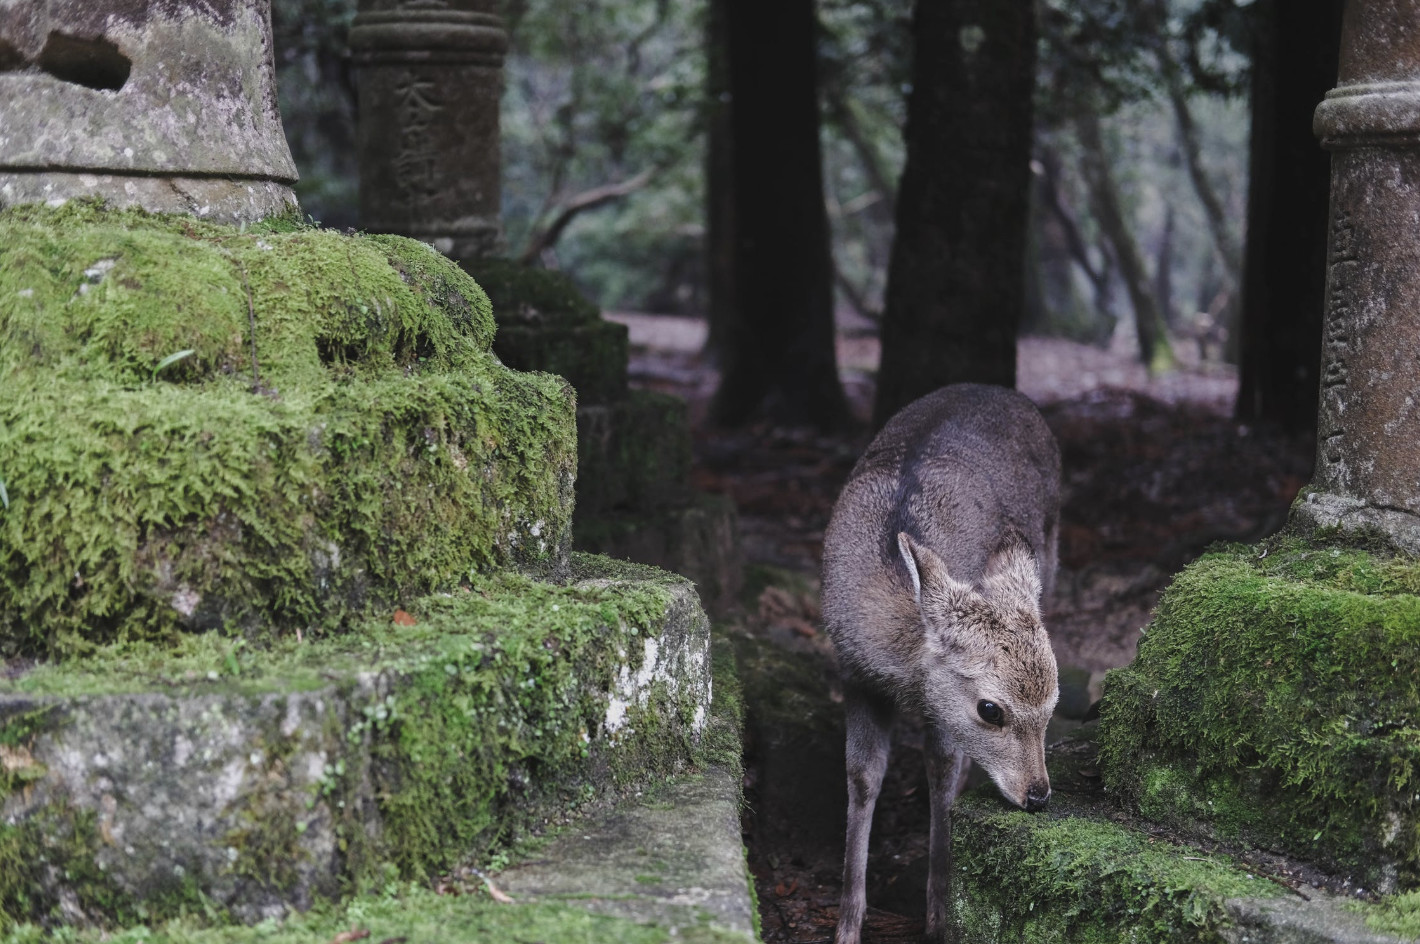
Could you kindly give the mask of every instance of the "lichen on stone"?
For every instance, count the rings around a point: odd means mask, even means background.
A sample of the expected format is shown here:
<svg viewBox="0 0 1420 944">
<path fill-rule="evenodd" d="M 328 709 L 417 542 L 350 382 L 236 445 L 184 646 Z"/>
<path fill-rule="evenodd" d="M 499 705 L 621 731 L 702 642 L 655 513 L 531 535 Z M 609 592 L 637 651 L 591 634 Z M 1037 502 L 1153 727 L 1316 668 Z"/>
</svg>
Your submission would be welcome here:
<svg viewBox="0 0 1420 944">
<path fill-rule="evenodd" d="M 1206 554 L 1177 577 L 1167 590 L 1130 666 L 1111 672 L 1105 684 L 1100 731 L 1104 779 L 1112 791 L 1147 816 L 1175 827 L 1280 849 L 1352 878 L 1368 890 L 1391 891 L 1420 884 L 1420 571 L 1414 559 L 1286 535 L 1254 547 L 1233 546 Z"/>
</svg>

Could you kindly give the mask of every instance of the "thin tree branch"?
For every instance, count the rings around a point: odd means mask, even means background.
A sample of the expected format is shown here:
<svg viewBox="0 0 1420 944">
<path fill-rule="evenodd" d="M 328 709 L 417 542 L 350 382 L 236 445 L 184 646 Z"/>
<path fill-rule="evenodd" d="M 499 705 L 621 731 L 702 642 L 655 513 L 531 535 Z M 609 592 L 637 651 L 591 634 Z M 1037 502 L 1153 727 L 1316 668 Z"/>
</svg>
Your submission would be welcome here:
<svg viewBox="0 0 1420 944">
<path fill-rule="evenodd" d="M 530 263 L 555 244 L 566 228 L 579 214 L 618 200 L 644 187 L 655 175 L 657 168 L 650 168 L 621 183 L 600 186 L 580 193 L 563 202 L 555 218 L 547 227 L 534 233 L 519 257 L 520 263 Z"/>
</svg>

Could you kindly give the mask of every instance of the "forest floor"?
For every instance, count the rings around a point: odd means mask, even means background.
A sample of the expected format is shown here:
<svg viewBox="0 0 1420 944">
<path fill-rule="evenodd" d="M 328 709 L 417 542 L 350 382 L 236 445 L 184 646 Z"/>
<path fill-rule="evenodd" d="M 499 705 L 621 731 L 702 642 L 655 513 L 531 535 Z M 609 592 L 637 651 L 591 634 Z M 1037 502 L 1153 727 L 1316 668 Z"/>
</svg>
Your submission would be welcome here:
<svg viewBox="0 0 1420 944">
<path fill-rule="evenodd" d="M 1056 339 L 1025 338 L 1019 346 L 1018 386 L 1038 404 L 1062 447 L 1063 477 L 1060 564 L 1055 599 L 1048 602 L 1046 622 L 1060 665 L 1088 671 L 1094 698 L 1104 670 L 1132 660 L 1141 630 L 1169 578 L 1215 541 L 1256 541 L 1282 526 L 1291 499 L 1310 476 L 1314 443 L 1240 425 L 1230 417 L 1237 382 L 1230 368 L 1193 361 L 1174 373 L 1150 378 L 1124 345 L 1105 350 Z M 732 496 L 738 507 L 750 592 L 733 630 L 784 651 L 822 677 L 826 696 L 838 700 L 832 651 L 818 624 L 817 585 L 823 533 L 838 491 L 870 438 L 867 426 L 878 342 L 869 335 L 839 336 L 839 363 L 857 426 L 838 437 L 765 425 L 734 431 L 712 428 L 705 419 L 718 376 L 699 356 L 705 325 L 693 319 L 613 313 L 631 328 L 633 385 L 681 395 L 689 402 L 695 432 L 695 487 Z M 842 854 L 842 749 L 799 764 L 792 786 L 766 771 L 780 769 L 752 725 L 747 734 L 745 836 L 760 902 L 764 941 L 830 942 L 836 918 Z M 874 821 L 865 940 L 885 944 L 918 940 L 924 906 L 927 811 L 920 725 L 908 722 L 895 733 L 893 757 Z M 826 802 L 810 802 L 802 785 L 816 782 Z"/>
</svg>

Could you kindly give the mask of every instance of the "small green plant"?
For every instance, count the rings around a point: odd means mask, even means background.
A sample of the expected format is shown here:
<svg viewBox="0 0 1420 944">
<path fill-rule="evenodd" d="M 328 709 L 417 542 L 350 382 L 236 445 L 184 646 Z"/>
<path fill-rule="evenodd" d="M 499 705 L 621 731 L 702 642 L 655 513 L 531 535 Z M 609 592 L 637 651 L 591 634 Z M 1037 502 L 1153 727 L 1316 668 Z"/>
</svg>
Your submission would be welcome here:
<svg viewBox="0 0 1420 944">
<path fill-rule="evenodd" d="M 167 367 L 190 356 L 195 353 L 195 349 L 186 349 L 171 354 L 163 358 L 154 368 L 151 375 L 151 380 L 156 381 L 157 374 Z"/>
</svg>

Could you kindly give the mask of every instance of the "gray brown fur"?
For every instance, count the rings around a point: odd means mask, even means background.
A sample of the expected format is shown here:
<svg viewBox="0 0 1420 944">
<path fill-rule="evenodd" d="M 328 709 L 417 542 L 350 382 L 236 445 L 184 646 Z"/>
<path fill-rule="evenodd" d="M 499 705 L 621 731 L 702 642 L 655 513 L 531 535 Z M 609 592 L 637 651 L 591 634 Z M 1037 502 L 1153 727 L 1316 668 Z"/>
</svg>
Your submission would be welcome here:
<svg viewBox="0 0 1420 944">
<path fill-rule="evenodd" d="M 899 710 L 921 711 L 926 724 L 932 814 L 927 919 L 928 939 L 946 941 L 950 858 L 950 807 L 972 760 L 984 768 L 1007 799 L 1029 809 L 1042 807 L 1050 790 L 1044 764 L 1044 731 L 1058 694 L 1055 662 L 1041 619 L 1041 597 L 1049 594 L 1057 559 L 1060 460 L 1058 446 L 1033 403 L 1013 390 L 965 383 L 944 388 L 910 404 L 889 421 L 854 468 L 838 500 L 824 542 L 823 613 L 844 674 L 849 802 L 843 897 L 838 929 L 838 944 L 857 944 L 863 917 L 868 831 L 887 761 L 891 725 Z M 982 699 L 998 704 L 1006 718 L 1003 726 L 987 725 L 977 713 Z"/>
</svg>

